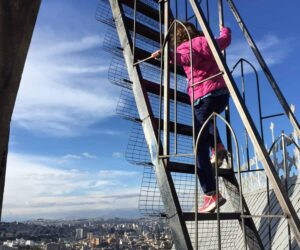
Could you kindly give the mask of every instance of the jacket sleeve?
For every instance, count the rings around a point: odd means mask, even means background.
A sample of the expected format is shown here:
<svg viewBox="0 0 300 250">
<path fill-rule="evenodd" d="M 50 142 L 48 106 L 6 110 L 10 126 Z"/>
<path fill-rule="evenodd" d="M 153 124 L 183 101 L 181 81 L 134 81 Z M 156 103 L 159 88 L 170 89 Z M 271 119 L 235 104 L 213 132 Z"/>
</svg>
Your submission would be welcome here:
<svg viewBox="0 0 300 250">
<path fill-rule="evenodd" d="M 190 64 L 190 54 L 188 50 L 187 53 L 180 53 L 176 52 L 176 61 L 177 65 L 182 66 L 189 66 Z M 174 51 L 170 51 L 169 55 L 170 61 L 170 63 L 174 64 Z"/>
<path fill-rule="evenodd" d="M 223 50 L 229 46 L 231 42 L 231 30 L 229 28 L 223 27 L 220 33 L 220 37 L 217 38 L 216 41 L 220 49 Z"/>
</svg>

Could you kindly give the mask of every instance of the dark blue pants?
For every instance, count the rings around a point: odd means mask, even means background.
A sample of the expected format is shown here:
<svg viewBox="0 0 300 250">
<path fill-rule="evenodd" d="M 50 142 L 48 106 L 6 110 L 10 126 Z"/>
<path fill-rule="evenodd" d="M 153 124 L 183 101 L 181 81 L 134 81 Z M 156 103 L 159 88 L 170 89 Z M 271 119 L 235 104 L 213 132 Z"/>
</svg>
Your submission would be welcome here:
<svg viewBox="0 0 300 250">
<path fill-rule="evenodd" d="M 201 135 L 200 139 L 198 143 L 198 149 L 196 158 L 198 167 L 198 175 L 201 187 L 204 193 L 208 194 L 216 191 L 216 183 L 214 171 L 210 162 L 210 153 L 209 149 L 214 147 L 214 134 L 213 119 L 206 126 Z M 209 96 L 200 101 L 194 108 L 196 139 L 199 132 L 204 123 L 210 115 L 214 112 L 219 113 L 223 112 L 228 103 L 229 98 L 229 94 L 225 94 L 217 96 Z M 221 139 L 217 130 L 217 143 L 222 143 Z"/>
</svg>

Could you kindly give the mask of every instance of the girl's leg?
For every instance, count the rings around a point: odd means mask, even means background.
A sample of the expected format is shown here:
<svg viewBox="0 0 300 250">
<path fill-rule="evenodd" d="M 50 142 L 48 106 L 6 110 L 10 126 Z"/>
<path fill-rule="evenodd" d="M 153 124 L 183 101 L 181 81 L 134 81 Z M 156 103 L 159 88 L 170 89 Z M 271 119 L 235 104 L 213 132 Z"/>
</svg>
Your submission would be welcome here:
<svg viewBox="0 0 300 250">
<path fill-rule="evenodd" d="M 214 146 L 214 136 L 213 123 L 211 122 L 204 128 L 198 143 L 197 159 L 198 167 L 198 175 L 201 187 L 204 193 L 210 195 L 216 191 L 216 182 L 214 172 L 210 162 L 209 149 Z M 229 95 L 223 95 L 216 97 L 208 97 L 202 100 L 201 100 L 199 104 L 195 106 L 195 123 L 196 139 L 201 128 L 209 116 L 214 112 L 220 113 L 224 110 L 228 103 Z M 221 139 L 217 130 L 217 143 L 222 143 Z"/>
<path fill-rule="evenodd" d="M 228 104 L 229 99 L 229 95 L 225 94 L 225 95 L 216 96 L 214 97 L 210 97 L 211 99 L 212 107 L 212 111 L 217 113 L 219 114 L 223 112 Z M 212 120 L 209 125 L 209 136 L 210 146 L 213 150 L 214 146 L 214 125 Z M 217 146 L 222 147 L 223 145 L 221 138 L 220 139 L 218 128 L 216 128 L 216 132 Z"/>
<path fill-rule="evenodd" d="M 210 195 L 216 191 L 216 182 L 213 169 L 210 162 L 209 150 L 211 142 L 210 139 L 209 127 L 208 125 L 204 128 L 199 140 L 198 145 L 196 158 L 198 165 L 198 175 L 200 184 L 204 193 Z M 210 100 L 209 97 L 201 101 L 195 108 L 195 124 L 196 138 L 200 130 L 206 120 L 212 112 L 211 98 Z"/>
</svg>

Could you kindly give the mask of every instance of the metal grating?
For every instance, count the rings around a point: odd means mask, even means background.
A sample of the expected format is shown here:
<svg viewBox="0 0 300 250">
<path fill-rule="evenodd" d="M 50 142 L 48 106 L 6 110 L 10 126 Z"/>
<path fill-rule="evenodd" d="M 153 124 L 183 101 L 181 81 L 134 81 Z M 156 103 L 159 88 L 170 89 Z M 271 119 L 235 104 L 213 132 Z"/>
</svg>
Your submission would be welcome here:
<svg viewBox="0 0 300 250">
<path fill-rule="evenodd" d="M 198 224 L 198 250 L 213 250 L 218 249 L 218 243 L 217 222 L 215 221 L 206 222 L 201 220 Z M 221 239 L 222 249 L 232 250 L 235 249 L 235 242 L 238 235 L 241 231 L 238 221 L 221 221 L 220 225 L 221 229 Z M 195 234 L 195 222 L 188 222 L 186 223 L 192 242 L 194 242 Z"/>
<path fill-rule="evenodd" d="M 165 210 L 161 198 L 158 185 L 156 179 L 154 167 L 146 166 L 144 168 L 143 180 L 140 193 L 139 204 L 139 209 L 144 216 L 157 217 L 165 217 Z M 181 207 L 183 212 L 194 212 L 194 175 L 183 174 L 181 173 L 172 173 L 172 177 L 176 188 Z M 198 230 L 199 249 L 217 249 L 218 240 L 217 227 L 217 221 L 198 221 L 199 229 Z M 238 221 L 221 221 L 222 249 L 236 249 L 235 246 L 237 237 L 241 234 L 241 230 Z M 192 242 L 195 236 L 195 222 L 186 222 L 186 223 Z M 222 206 L 221 211 L 232 211 L 232 206 L 228 203 L 223 208 Z M 199 189 L 199 206 L 201 206 L 203 193 Z M 226 196 L 222 182 L 220 182 L 221 186 L 220 191 Z"/>
<path fill-rule="evenodd" d="M 131 85 L 132 83 L 129 79 L 129 78 L 126 67 L 125 66 L 124 61 L 122 58 L 118 57 L 113 57 L 108 71 L 108 78 L 111 83 L 115 85 L 131 89 Z M 134 94 L 131 94 L 132 98 L 134 98 L 133 95 Z M 122 98 L 122 97 L 123 96 L 119 97 Z"/>
<path fill-rule="evenodd" d="M 161 198 L 155 175 L 155 169 L 151 166 L 144 166 L 144 172 L 141 191 L 140 193 L 139 206 L 140 210 L 143 215 L 152 216 L 157 216 L 159 217 L 165 214 L 165 210 Z M 194 212 L 195 190 L 195 179 L 194 175 L 181 173 L 172 173 L 172 177 L 177 191 L 177 193 L 181 206 L 183 212 Z M 233 211 L 231 204 L 228 203 L 222 207 L 220 211 Z M 203 192 L 199 188 L 199 206 L 201 206 L 203 201 Z M 226 193 L 222 181 L 220 181 L 220 191 L 226 198 Z"/>
<path fill-rule="evenodd" d="M 111 63 L 109 70 L 109 79 L 113 84 L 120 85 L 125 84 L 126 86 L 128 82 L 130 82 L 125 63 L 124 59 L 120 57 L 115 56 Z M 159 68 L 150 64 L 146 63 L 140 64 L 140 66 L 142 74 L 143 79 L 144 79 L 153 83 L 154 84 L 159 84 L 160 82 L 160 75 L 161 73 Z M 186 93 L 187 86 L 187 82 L 185 78 L 181 76 L 177 76 L 177 91 L 180 92 Z M 172 73 L 170 76 L 171 81 L 170 84 L 172 89 L 174 89 L 174 77 Z M 118 53 L 119 49 L 116 48 L 114 53 Z M 125 81 L 125 83 L 122 82 Z"/>
<path fill-rule="evenodd" d="M 99 0 L 95 15 L 96 20 L 103 23 L 108 25 L 114 27 L 114 23 L 109 2 L 106 0 Z M 141 23 L 153 29 L 153 27 L 158 27 L 154 30 L 156 30 L 160 29 L 158 23 L 151 18 L 148 17 L 142 14 L 137 11 L 136 16 L 137 20 Z M 158 10 L 158 4 L 153 1 L 149 0 L 140 0 L 140 2 L 142 2 L 146 4 L 152 8 Z M 126 17 L 133 18 L 133 10 L 127 6 L 123 5 L 124 13 Z"/>
<path fill-rule="evenodd" d="M 139 208 L 144 215 L 151 216 L 160 216 L 165 213 L 156 181 L 154 169 L 151 167 L 145 167 L 143 181 L 140 196 Z M 244 249 L 243 236 L 237 221 L 222 221 L 221 223 L 222 249 Z M 193 189 L 194 184 L 192 175 L 187 175 L 183 178 L 183 174 L 179 174 L 180 176 L 175 175 L 179 175 L 174 173 L 173 177 L 175 181 L 176 188 L 178 191 L 180 201 L 184 212 L 192 211 L 194 198 Z M 217 249 L 217 226 L 215 221 L 204 222 L 200 220 L 199 225 L 199 249 Z M 287 222 L 283 219 L 273 218 L 271 222 L 272 245 L 272 249 L 288 249 L 287 232 Z M 266 214 L 266 210 L 267 206 L 266 201 L 266 189 L 261 189 L 261 190 L 244 195 L 251 210 L 251 214 Z M 255 218 L 254 221 L 258 229 L 264 243 L 265 248 L 269 250 L 268 237 L 268 219 L 265 218 L 261 219 Z M 295 177 L 289 185 L 293 192 L 292 196 L 293 200 L 297 200 L 297 203 L 295 207 L 298 213 L 300 210 L 300 185 L 299 180 Z M 272 190 L 271 191 L 271 214 L 283 214 Z M 187 222 L 187 226 L 192 240 L 193 240 L 195 228 L 194 222 Z M 297 249 L 297 243 L 292 240 L 292 249 Z M 226 211 L 230 210 L 227 206 Z"/>
<path fill-rule="evenodd" d="M 163 203 L 161 199 L 161 197 L 155 174 L 153 167 L 147 166 L 145 166 L 144 169 L 143 176 L 140 193 L 139 202 L 139 209 L 142 215 L 146 216 L 155 217 L 160 217 L 165 214 L 165 211 Z"/>
<path fill-rule="evenodd" d="M 153 166 L 151 161 L 150 156 L 145 139 L 145 138 L 142 127 L 140 123 L 134 123 L 131 125 L 133 125 L 131 129 L 129 140 L 126 151 L 125 156 L 126 160 L 131 163 L 137 165 Z"/>
<path fill-rule="evenodd" d="M 141 123 L 138 122 L 133 124 L 129 138 L 129 142 L 127 147 L 125 157 L 126 155 L 126 160 L 133 164 L 140 165 L 152 165 L 149 152 L 147 146 L 144 135 Z M 183 154 L 188 154 L 192 153 L 192 138 L 188 136 L 178 135 L 177 140 L 177 147 L 178 153 Z M 169 161 L 172 161 L 181 163 L 194 164 L 194 158 L 186 156 L 182 156 L 178 157 L 171 157 Z M 171 153 L 174 149 L 174 134 L 171 133 L 170 138 L 170 147 Z M 163 134 L 160 135 L 163 136 Z"/>
<path fill-rule="evenodd" d="M 130 85 L 124 83 L 124 87 L 121 92 L 121 93 L 117 107 L 117 114 L 126 119 L 132 120 L 134 121 L 139 120 L 139 116 L 132 91 L 129 89 Z M 184 125 L 190 125 L 192 121 L 191 113 L 191 109 L 190 105 L 185 104 L 181 103 L 177 103 L 177 122 Z M 159 118 L 159 96 L 151 93 L 148 93 L 149 100 L 151 104 L 154 117 Z M 174 103 L 172 100 L 170 103 L 170 120 L 174 122 Z M 119 68 L 115 68 L 116 72 L 119 71 Z M 122 86 L 120 82 L 115 84 Z M 161 102 L 163 103 L 163 97 Z M 162 108 L 163 111 L 163 104 Z"/>
<path fill-rule="evenodd" d="M 123 58 L 122 51 L 120 47 L 120 43 L 115 29 L 116 28 L 108 27 L 104 37 L 103 45 L 103 49 L 108 52 L 114 54 Z M 136 47 L 141 48 L 145 51 L 149 52 L 150 53 L 159 49 L 160 48 L 160 44 L 137 33 L 136 36 L 136 44 L 135 42 Z M 130 33 L 132 37 L 132 32 L 130 32 Z"/>
</svg>

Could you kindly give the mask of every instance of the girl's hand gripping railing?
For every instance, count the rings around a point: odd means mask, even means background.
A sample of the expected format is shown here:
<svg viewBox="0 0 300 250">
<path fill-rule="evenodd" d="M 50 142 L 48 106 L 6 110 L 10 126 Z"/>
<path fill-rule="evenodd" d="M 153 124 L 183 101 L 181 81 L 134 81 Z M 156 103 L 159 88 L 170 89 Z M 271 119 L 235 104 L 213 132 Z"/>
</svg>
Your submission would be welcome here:
<svg viewBox="0 0 300 250">
<path fill-rule="evenodd" d="M 135 66 L 139 64 L 147 61 L 151 59 L 156 59 L 160 58 L 161 54 L 160 50 L 157 50 L 148 57 L 141 60 L 136 61 L 138 62 L 133 63 L 133 66 Z"/>
</svg>

